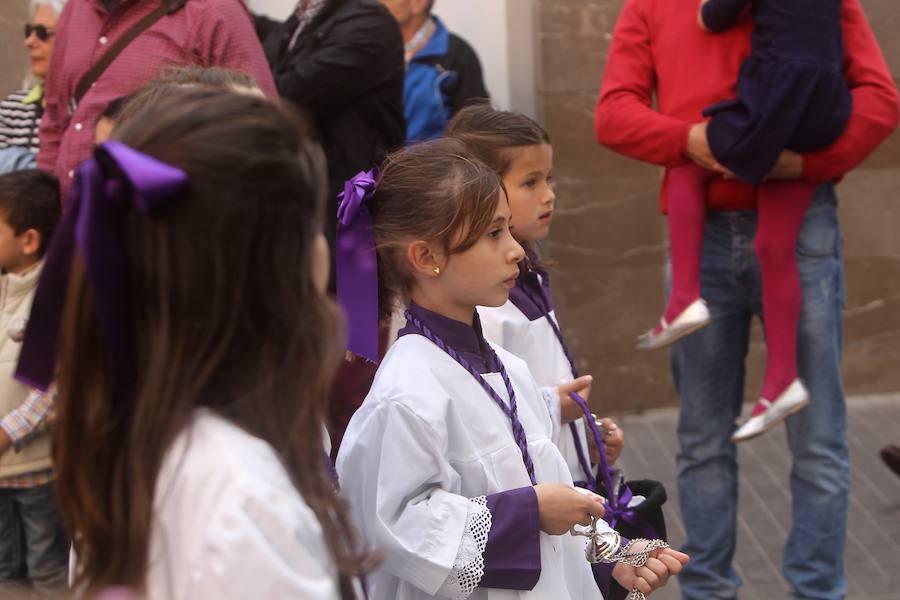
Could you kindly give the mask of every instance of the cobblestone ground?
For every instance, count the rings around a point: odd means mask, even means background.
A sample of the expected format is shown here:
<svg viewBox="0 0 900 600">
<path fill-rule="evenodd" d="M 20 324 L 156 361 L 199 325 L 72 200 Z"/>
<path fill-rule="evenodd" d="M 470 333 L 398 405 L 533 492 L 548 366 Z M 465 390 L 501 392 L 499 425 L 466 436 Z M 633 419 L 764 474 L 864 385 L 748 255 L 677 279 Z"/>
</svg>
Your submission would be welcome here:
<svg viewBox="0 0 900 600">
<path fill-rule="evenodd" d="M 900 444 L 900 395 L 855 397 L 848 400 L 850 453 L 852 474 L 848 541 L 845 556 L 849 585 L 848 600 L 900 600 L 900 479 L 887 470 L 878 456 L 879 448 L 888 443 Z M 745 583 L 739 593 L 740 600 L 776 600 L 787 597 L 788 587 L 780 568 L 790 520 L 790 500 L 788 482 L 790 462 L 783 428 L 740 446 L 740 507 L 736 569 Z M 665 508 L 670 540 L 677 548 L 684 538 L 675 481 L 676 427 L 677 409 L 662 409 L 619 418 L 628 438 L 622 464 L 630 477 L 655 479 L 665 483 L 670 499 Z M 676 581 L 653 595 L 654 600 L 674 600 L 681 598 Z M 664 460 L 651 464 L 648 457 L 665 456 Z"/>
</svg>

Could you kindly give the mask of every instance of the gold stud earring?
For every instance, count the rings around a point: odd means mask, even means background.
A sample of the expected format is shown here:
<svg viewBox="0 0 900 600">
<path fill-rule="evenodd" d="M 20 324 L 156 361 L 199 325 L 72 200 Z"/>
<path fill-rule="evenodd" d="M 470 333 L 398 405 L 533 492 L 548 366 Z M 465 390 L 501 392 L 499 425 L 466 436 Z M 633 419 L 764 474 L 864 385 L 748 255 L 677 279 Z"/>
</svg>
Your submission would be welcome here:
<svg viewBox="0 0 900 600">
<path fill-rule="evenodd" d="M 433 272 L 435 276 L 439 276 L 441 271 L 440 267 L 438 266 L 434 266 L 433 268 Z"/>
</svg>

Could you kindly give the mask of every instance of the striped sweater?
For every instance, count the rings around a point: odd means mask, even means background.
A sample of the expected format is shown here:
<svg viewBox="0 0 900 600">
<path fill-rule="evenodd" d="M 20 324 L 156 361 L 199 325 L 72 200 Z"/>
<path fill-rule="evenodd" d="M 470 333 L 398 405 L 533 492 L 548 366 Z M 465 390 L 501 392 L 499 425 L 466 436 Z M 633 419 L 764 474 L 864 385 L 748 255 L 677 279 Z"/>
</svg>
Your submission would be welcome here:
<svg viewBox="0 0 900 600">
<path fill-rule="evenodd" d="M 16 146 L 28 147 L 35 155 L 39 150 L 38 130 L 42 112 L 41 101 L 31 102 L 24 102 L 31 92 L 27 90 L 22 90 L 10 94 L 0 102 L 0 149 Z"/>
</svg>

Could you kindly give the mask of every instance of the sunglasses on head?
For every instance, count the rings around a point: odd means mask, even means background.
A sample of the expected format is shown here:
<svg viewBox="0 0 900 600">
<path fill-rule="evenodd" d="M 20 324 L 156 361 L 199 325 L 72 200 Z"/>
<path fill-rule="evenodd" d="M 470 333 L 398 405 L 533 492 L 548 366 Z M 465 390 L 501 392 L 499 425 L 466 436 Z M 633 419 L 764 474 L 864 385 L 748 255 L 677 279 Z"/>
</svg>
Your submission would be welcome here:
<svg viewBox="0 0 900 600">
<path fill-rule="evenodd" d="M 33 32 L 40 41 L 47 41 L 55 33 L 44 25 L 27 23 L 24 27 L 25 39 L 29 38 Z"/>
</svg>

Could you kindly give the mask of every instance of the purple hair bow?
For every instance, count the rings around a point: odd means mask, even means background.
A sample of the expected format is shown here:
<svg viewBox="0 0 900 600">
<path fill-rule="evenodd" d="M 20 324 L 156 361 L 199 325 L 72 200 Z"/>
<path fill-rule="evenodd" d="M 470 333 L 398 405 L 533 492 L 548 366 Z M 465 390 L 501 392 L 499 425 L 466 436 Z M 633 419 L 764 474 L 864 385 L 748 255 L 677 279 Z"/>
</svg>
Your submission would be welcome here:
<svg viewBox="0 0 900 600">
<path fill-rule="evenodd" d="M 340 201 L 338 209 L 338 227 L 336 243 L 336 282 L 338 302 L 346 313 L 349 326 L 348 350 L 373 362 L 378 362 L 378 292 L 377 257 L 369 212 L 366 203 L 376 188 L 378 173 L 374 170 L 361 172 L 345 183 L 344 190 L 338 197 Z"/>
<path fill-rule="evenodd" d="M 122 250 L 123 234 L 119 226 L 120 216 L 131 206 L 144 213 L 151 214 L 185 193 L 190 185 L 186 173 L 118 142 L 110 141 L 95 149 L 93 157 L 79 166 L 69 203 L 59 226 L 50 243 L 32 307 L 16 372 L 17 379 L 30 386 L 46 391 L 54 379 L 59 348 L 58 340 L 73 256 L 77 249 L 83 261 L 88 282 L 92 289 L 96 312 L 111 363 L 118 392 L 126 390 L 135 380 L 134 320 L 126 265 Z"/>
</svg>

